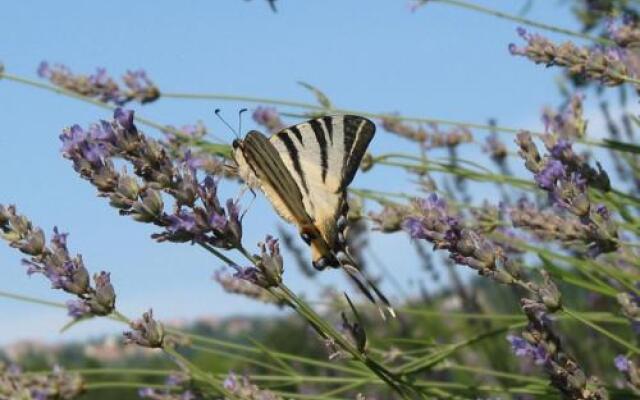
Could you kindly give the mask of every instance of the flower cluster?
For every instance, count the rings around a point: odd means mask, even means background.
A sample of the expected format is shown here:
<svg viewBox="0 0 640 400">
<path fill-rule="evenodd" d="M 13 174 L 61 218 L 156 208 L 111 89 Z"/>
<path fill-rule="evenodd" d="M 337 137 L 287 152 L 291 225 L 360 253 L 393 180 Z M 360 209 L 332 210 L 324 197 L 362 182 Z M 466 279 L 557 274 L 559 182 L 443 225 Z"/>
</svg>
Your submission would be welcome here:
<svg viewBox="0 0 640 400">
<path fill-rule="evenodd" d="M 164 146 L 172 159 L 185 162 L 191 169 L 200 170 L 208 174 L 219 176 L 228 172 L 220 158 L 209 152 L 203 150 L 198 146 L 204 142 L 204 138 L 208 133 L 206 127 L 200 121 L 196 124 L 192 125 L 185 125 L 179 128 L 168 126 L 163 131 L 166 141 L 161 142 Z"/>
<path fill-rule="evenodd" d="M 397 204 L 385 204 L 379 213 L 371 212 L 368 215 L 371 220 L 375 223 L 375 229 L 379 230 L 386 233 L 396 232 L 402 229 L 402 225 L 410 211 L 409 207 Z"/>
<path fill-rule="evenodd" d="M 520 146 L 519 154 L 525 161 L 526 168 L 533 172 L 536 183 L 542 189 L 548 192 L 551 200 L 556 204 L 578 217 L 585 226 L 595 254 L 613 251 L 617 249 L 617 226 L 605 205 L 593 205 L 589 199 L 588 188 L 590 187 L 604 191 L 610 190 L 610 182 L 607 174 L 598 163 L 597 171 L 591 167 L 578 155 L 573 151 L 571 143 L 563 139 L 559 139 L 554 135 L 545 135 L 544 141 L 549 154 L 542 158 L 539 153 L 537 148 L 528 132 L 520 132 L 517 136 L 516 143 Z"/>
<path fill-rule="evenodd" d="M 160 390 L 149 388 L 140 389 L 138 393 L 140 398 L 155 400 L 194 400 L 199 399 L 192 390 L 185 389 L 185 387 L 190 381 L 189 377 L 183 374 L 170 374 L 165 381 L 166 389 Z"/>
<path fill-rule="evenodd" d="M 23 263 L 28 267 L 27 274 L 40 273 L 49 279 L 54 289 L 61 289 L 66 292 L 77 296 L 77 300 L 72 300 L 67 303 L 69 315 L 75 318 L 80 318 L 95 315 L 102 316 L 110 314 L 114 310 L 116 295 L 110 280 L 110 274 L 103 271 L 93 276 L 95 287 L 91 285 L 89 273 L 85 266 L 81 255 L 71 256 L 67 247 L 67 233 L 60 233 L 56 227 L 48 246 L 42 229 L 33 226 L 30 220 L 24 216 L 17 214 L 15 206 L 0 206 L 0 230 L 2 237 L 13 247 L 30 256 L 28 259 L 24 259 Z"/>
<path fill-rule="evenodd" d="M 285 128 L 286 126 L 281 119 L 279 114 L 275 107 L 263 107 L 261 106 L 256 108 L 252 115 L 253 120 L 258 124 L 266 128 L 268 132 L 275 133 Z"/>
<path fill-rule="evenodd" d="M 504 165 L 508 153 L 506 145 L 498 139 L 497 134 L 493 133 L 486 137 L 486 141 L 484 147 L 483 145 L 483 150 L 488 153 L 493 161 L 500 165 Z"/>
<path fill-rule="evenodd" d="M 596 377 L 588 377 L 577 362 L 573 359 L 563 350 L 560 339 L 553 331 L 550 320 L 547 314 L 548 306 L 540 300 L 522 299 L 522 308 L 529 321 L 527 326 L 520 337 L 511 335 L 507 337 L 515 354 L 521 357 L 526 357 L 533 360 L 535 364 L 543 366 L 550 378 L 551 384 L 559 390 L 565 398 L 580 400 L 605 400 L 609 398 L 606 390 Z"/>
<path fill-rule="evenodd" d="M 636 294 L 632 294 L 623 292 L 618 294 L 616 298 L 621 308 L 623 315 L 629 319 L 631 323 L 632 327 L 636 333 L 640 333 L 640 298 Z"/>
<path fill-rule="evenodd" d="M 243 268 L 235 265 L 231 265 L 236 271 L 234 278 L 247 281 L 252 284 L 260 288 L 267 289 L 279 286 L 282 281 L 282 275 L 284 270 L 283 265 L 283 259 L 281 255 L 278 240 L 268 235 L 264 242 L 260 242 L 258 246 L 261 250 L 261 254 L 253 256 L 256 261 L 256 266 L 247 267 Z"/>
<path fill-rule="evenodd" d="M 636 365 L 635 362 L 626 357 L 622 355 L 617 355 L 614 360 L 614 365 L 618 371 L 624 374 L 627 383 L 630 387 L 636 391 L 636 395 L 640 390 L 640 371 Z"/>
<path fill-rule="evenodd" d="M 104 68 L 98 68 L 95 74 L 89 75 L 74 74 L 68 67 L 58 64 L 52 66 L 43 60 L 38 68 L 38 76 L 47 79 L 54 85 L 84 96 L 96 98 L 105 103 L 111 102 L 117 105 L 122 105 L 132 101 L 137 101 L 143 104 L 155 101 L 160 95 L 159 89 L 148 77 L 144 70 L 127 71 L 122 77 L 125 88 L 121 87 L 113 78 L 109 76 Z"/>
<path fill-rule="evenodd" d="M 390 116 L 382 118 L 381 122 L 383 129 L 389 132 L 408 139 L 421 143 L 427 148 L 438 148 L 447 147 L 452 148 L 457 146 L 462 143 L 468 143 L 473 141 L 473 137 L 469 129 L 463 126 L 457 126 L 448 131 L 443 131 L 435 124 L 429 124 L 430 131 L 421 126 L 417 127 L 404 123 L 397 117 Z"/>
<path fill-rule="evenodd" d="M 557 240 L 565 243 L 570 247 L 580 243 L 587 245 L 591 253 L 598 253 L 604 248 L 610 245 L 606 242 L 602 243 L 602 234 L 598 230 L 595 224 L 586 224 L 574 217 L 565 217 L 549 210 L 541 210 L 525 198 L 521 198 L 514 206 L 509 208 L 509 214 L 514 227 L 523 228 L 544 240 Z"/>
<path fill-rule="evenodd" d="M 637 47 L 640 43 L 640 30 L 636 21 L 631 18 L 623 18 L 620 20 L 610 19 L 607 24 L 607 31 L 608 37 L 612 40 L 619 46 L 625 48 Z"/>
<path fill-rule="evenodd" d="M 575 94 L 569 98 L 568 102 L 559 111 L 549 108 L 544 109 L 542 115 L 542 120 L 545 128 L 545 132 L 555 135 L 562 139 L 569 140 L 584 137 L 586 131 L 587 123 L 583 114 L 583 104 L 584 96 L 580 94 Z"/>
<path fill-rule="evenodd" d="M 506 257 L 503 249 L 475 231 L 463 228 L 458 218 L 452 215 L 449 211 L 445 201 L 432 194 L 427 198 L 416 201 L 414 205 L 414 211 L 404 220 L 403 227 L 413 239 L 423 239 L 433 244 L 435 249 L 443 249 L 448 251 L 451 259 L 459 264 L 468 266 L 477 271 L 480 275 L 487 276 L 496 281 L 502 283 L 511 284 L 518 279 L 520 273 L 518 264 Z"/>
<path fill-rule="evenodd" d="M 520 48 L 513 43 L 509 45 L 510 54 L 524 56 L 537 63 L 545 64 L 547 66 L 556 66 L 565 67 L 571 75 L 579 76 L 589 80 L 597 80 L 608 86 L 616 86 L 625 82 L 625 77 L 630 74 L 626 65 L 619 52 L 614 49 L 610 50 L 605 50 L 598 48 L 581 48 L 570 42 L 566 42 L 561 45 L 556 45 L 548 39 L 538 34 L 531 34 L 522 28 L 518 28 L 518 33 L 527 43 L 526 47 Z"/>
<path fill-rule="evenodd" d="M 130 215 L 139 222 L 153 223 L 165 229 L 161 232 L 152 236 L 159 241 L 185 242 L 190 241 L 203 243 L 222 248 L 233 248 L 239 245 L 242 235 L 241 217 L 237 201 L 229 199 L 223 207 L 218 198 L 216 180 L 209 175 L 199 182 L 196 170 L 187 162 L 177 163 L 172 160 L 163 146 L 139 132 L 133 122 L 133 111 L 115 109 L 114 120 L 110 122 L 105 121 L 92 125 L 86 131 L 77 125 L 64 130 L 61 136 L 64 156 L 72 161 L 75 170 L 97 188 L 100 196 L 108 198 L 112 206 L 120 210 L 121 215 Z M 114 158 L 124 159 L 132 165 L 135 173 L 142 183 L 125 171 L 118 173 L 114 166 Z M 162 193 L 172 197 L 174 201 L 173 213 L 169 214 L 164 211 L 165 206 Z"/>
<path fill-rule="evenodd" d="M 266 303 L 273 303 L 279 306 L 285 305 L 281 301 L 277 299 L 266 290 L 260 286 L 257 285 L 248 280 L 242 278 L 243 275 L 238 273 L 234 274 L 225 273 L 221 271 L 216 271 L 214 275 L 214 280 L 218 282 L 226 292 L 231 293 L 238 294 Z"/>
<path fill-rule="evenodd" d="M 154 319 L 152 309 L 147 312 L 143 313 L 142 318 L 130 323 L 131 331 L 124 332 L 123 334 L 127 343 L 133 343 L 143 347 L 154 348 L 161 348 L 164 342 L 165 336 L 163 325 Z"/>
<path fill-rule="evenodd" d="M 230 372 L 223 382 L 223 387 L 238 398 L 249 400 L 282 400 L 281 397 L 268 390 L 264 390 L 251 383 L 246 376 L 239 376 L 232 372 Z"/>
<path fill-rule="evenodd" d="M 36 374 L 30 373 L 23 373 L 19 367 L 15 366 L 8 366 L 0 361 L 0 398 L 4 399 L 29 400 L 63 400 L 72 399 L 80 396 L 84 390 L 84 382 L 79 374 L 66 372 L 58 366 L 54 367 L 52 372 L 48 374 L 40 373 Z"/>
</svg>

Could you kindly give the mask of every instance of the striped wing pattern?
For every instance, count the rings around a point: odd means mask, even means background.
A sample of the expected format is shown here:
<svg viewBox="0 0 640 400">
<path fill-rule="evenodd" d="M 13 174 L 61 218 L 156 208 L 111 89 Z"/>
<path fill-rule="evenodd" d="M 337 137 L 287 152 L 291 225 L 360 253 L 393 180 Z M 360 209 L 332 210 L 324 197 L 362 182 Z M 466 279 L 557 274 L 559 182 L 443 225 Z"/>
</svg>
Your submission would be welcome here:
<svg viewBox="0 0 640 400">
<path fill-rule="evenodd" d="M 349 115 L 320 117 L 285 129 L 268 138 L 256 131 L 249 132 L 243 141 L 234 144 L 236 161 L 244 178 L 255 176 L 258 184 L 280 215 L 288 221 L 297 225 L 302 233 L 309 231 L 311 237 L 320 235 L 323 243 L 311 243 L 315 261 L 320 258 L 329 256 L 331 251 L 336 250 L 338 231 L 336 222 L 341 213 L 346 212 L 345 197 L 345 189 L 354 178 L 369 143 L 372 139 L 375 131 L 375 125 L 366 118 Z"/>
<path fill-rule="evenodd" d="M 259 185 L 278 213 L 287 221 L 296 224 L 310 245 L 315 268 L 321 269 L 329 265 L 340 266 L 368 298 L 377 305 L 383 318 L 384 314 L 378 299 L 393 317 L 394 311 L 387 299 L 368 278 L 364 276 L 348 254 L 338 226 L 338 217 L 347 213 L 345 189 L 353 180 L 368 146 L 375 133 L 375 125 L 366 118 L 350 115 L 321 117 L 285 129 L 268 138 L 256 131 L 250 131 L 242 142 L 234 142 L 234 156 L 238 165 L 240 174 L 246 182 Z"/>
<path fill-rule="evenodd" d="M 353 179 L 369 144 L 375 134 L 375 125 L 367 119 L 359 116 L 345 115 L 322 117 L 305 122 L 280 131 L 269 139 L 293 178 L 300 192 L 305 210 L 330 246 L 334 244 L 336 237 L 336 220 L 344 209 L 345 189 Z"/>
</svg>

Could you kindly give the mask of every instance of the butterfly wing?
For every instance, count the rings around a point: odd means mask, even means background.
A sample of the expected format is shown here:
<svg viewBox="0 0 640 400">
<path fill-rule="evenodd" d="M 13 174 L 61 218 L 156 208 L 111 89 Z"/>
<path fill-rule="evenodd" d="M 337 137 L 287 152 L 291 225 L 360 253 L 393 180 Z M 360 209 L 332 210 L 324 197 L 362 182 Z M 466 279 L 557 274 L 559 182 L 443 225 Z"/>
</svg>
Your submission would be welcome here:
<svg viewBox="0 0 640 400">
<path fill-rule="evenodd" d="M 367 277 L 363 275 L 346 251 L 344 242 L 339 239 L 338 216 L 345 215 L 347 211 L 345 190 L 354 177 L 375 131 L 375 125 L 366 118 L 350 115 L 321 117 L 284 129 L 268 139 L 257 131 L 250 132 L 243 142 L 234 142 L 234 154 L 241 176 L 248 183 L 254 178 L 279 214 L 286 220 L 297 225 L 310 244 L 314 263 L 318 269 L 330 265 L 341 266 L 352 280 L 373 303 L 377 304 L 384 320 L 384 314 L 373 294 L 385 305 L 391 315 L 395 315 L 388 300 Z"/>
<path fill-rule="evenodd" d="M 346 213 L 345 190 L 354 177 L 367 148 L 375 133 L 375 124 L 366 118 L 350 115 L 328 116 L 315 119 L 284 129 L 271 137 L 270 141 L 295 181 L 301 194 L 304 208 L 330 249 L 337 245 L 338 233 L 336 222 L 340 215 Z M 327 254 L 314 254 L 314 260 L 321 256 L 327 256 Z"/>
<path fill-rule="evenodd" d="M 238 143 L 234 156 L 241 175 L 245 181 L 251 185 L 254 176 L 257 183 L 265 194 L 281 217 L 290 222 L 299 226 L 312 223 L 311 217 L 305 212 L 301 192 L 277 151 L 266 137 L 258 131 L 250 131 L 242 142 Z"/>
</svg>

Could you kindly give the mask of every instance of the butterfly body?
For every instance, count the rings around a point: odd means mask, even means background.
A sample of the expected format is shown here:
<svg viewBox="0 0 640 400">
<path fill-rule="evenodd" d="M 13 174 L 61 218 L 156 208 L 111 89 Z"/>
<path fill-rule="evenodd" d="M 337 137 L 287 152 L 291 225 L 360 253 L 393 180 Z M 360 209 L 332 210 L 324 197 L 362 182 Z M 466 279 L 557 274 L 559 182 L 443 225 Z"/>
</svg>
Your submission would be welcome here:
<svg viewBox="0 0 640 400">
<path fill-rule="evenodd" d="M 350 115 L 321 117 L 284 129 L 268 138 L 257 131 L 250 131 L 243 140 L 234 141 L 234 155 L 240 177 L 250 186 L 260 188 L 282 218 L 297 226 L 302 237 L 311 247 L 313 265 L 318 269 L 341 265 L 341 259 L 347 258 L 343 230 L 346 224 L 340 223 L 348 210 L 346 199 L 346 187 L 352 181 L 367 147 L 375 132 L 375 125 L 366 118 Z"/>
</svg>

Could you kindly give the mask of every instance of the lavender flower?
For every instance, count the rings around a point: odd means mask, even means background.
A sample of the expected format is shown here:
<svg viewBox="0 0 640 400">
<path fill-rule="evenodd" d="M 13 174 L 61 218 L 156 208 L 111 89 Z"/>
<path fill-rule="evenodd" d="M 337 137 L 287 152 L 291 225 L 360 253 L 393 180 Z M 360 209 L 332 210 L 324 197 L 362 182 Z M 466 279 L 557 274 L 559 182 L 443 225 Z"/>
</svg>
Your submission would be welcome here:
<svg viewBox="0 0 640 400">
<path fill-rule="evenodd" d="M 231 372 L 230 372 L 223 382 L 223 387 L 234 395 L 241 399 L 254 400 L 282 400 L 281 397 L 268 390 L 261 389 L 250 382 L 249 378 L 245 376 L 239 376 Z"/>
<path fill-rule="evenodd" d="M 147 76 L 146 71 L 141 69 L 139 70 L 129 71 L 121 77 L 128 89 L 126 93 L 127 101 L 136 100 L 143 104 L 154 101 L 160 96 L 159 90 L 151 80 Z"/>
<path fill-rule="evenodd" d="M 616 298 L 624 316 L 629 319 L 632 324 L 632 326 L 637 327 L 640 323 L 640 299 L 637 295 L 629 293 L 624 292 L 617 294 Z"/>
<path fill-rule="evenodd" d="M 463 143 L 468 143 L 473 141 L 472 135 L 468 128 L 461 126 L 454 127 L 448 131 L 441 131 L 437 124 L 432 124 L 428 126 L 432 129 L 428 130 L 421 126 L 415 127 L 405 123 L 397 116 L 390 116 L 382 118 L 381 122 L 383 129 L 389 132 L 416 142 L 422 143 L 427 148 L 439 148 L 443 147 L 454 148 Z"/>
<path fill-rule="evenodd" d="M 512 350 L 517 357 L 531 358 L 536 365 L 542 365 L 546 362 L 548 357 L 545 350 L 542 346 L 535 346 L 529 343 L 523 338 L 519 336 L 512 335 L 508 335 L 507 339 L 510 343 L 512 347 Z"/>
<path fill-rule="evenodd" d="M 518 280 L 517 264 L 506 257 L 504 250 L 473 230 L 463 228 L 458 218 L 450 214 L 445 201 L 432 194 L 428 198 L 417 201 L 414 206 L 415 210 L 412 215 L 406 218 L 403 227 L 413 239 L 424 239 L 432 243 L 435 249 L 443 249 L 448 251 L 450 258 L 459 264 L 468 266 L 476 270 L 480 275 L 487 276 L 500 283 L 511 284 Z"/>
<path fill-rule="evenodd" d="M 617 370 L 621 372 L 628 372 L 629 370 L 629 364 L 630 362 L 628 358 L 622 355 L 617 355 L 614 360 L 614 364 Z"/>
<path fill-rule="evenodd" d="M 617 54 L 599 49 L 580 48 L 568 41 L 561 45 L 556 45 L 541 35 L 528 33 L 524 28 L 518 28 L 517 32 L 527 43 L 526 47 L 520 48 L 513 43 L 509 45 L 509 50 L 512 55 L 524 56 L 538 64 L 541 63 L 547 66 L 564 66 L 571 75 L 577 75 L 588 80 L 596 80 L 607 86 L 616 86 L 625 82 L 625 78 L 628 74 L 627 67 Z"/>
<path fill-rule="evenodd" d="M 555 135 L 563 139 L 574 139 L 584 137 L 586 132 L 587 122 L 584 118 L 583 113 L 583 108 L 582 104 L 584 100 L 584 95 L 580 94 L 576 94 L 571 96 L 567 104 L 557 112 L 548 108 L 543 111 L 542 119 L 545 127 L 545 132 Z M 564 141 L 569 144 L 571 142 Z"/>
<path fill-rule="evenodd" d="M 592 255 L 613 251 L 618 248 L 617 239 L 618 235 L 617 225 L 606 208 L 601 205 L 594 207 L 589 198 L 588 188 L 592 187 L 604 191 L 610 190 L 610 184 L 608 176 L 598 163 L 598 171 L 589 166 L 584 159 L 573 152 L 571 143 L 564 139 L 558 139 L 556 135 L 549 134 L 544 137 L 545 146 L 550 152 L 544 158 L 540 157 L 536 146 L 533 142 L 530 134 L 526 132 L 519 132 L 516 141 L 520 147 L 520 156 L 525 159 L 525 166 L 534 173 L 534 178 L 539 187 L 548 192 L 552 202 L 577 216 L 585 226 L 582 232 L 586 240 L 590 242 Z"/>
<path fill-rule="evenodd" d="M 243 295 L 247 297 L 261 302 L 274 304 L 278 306 L 283 306 L 284 304 L 281 300 L 275 297 L 262 287 L 252 282 L 254 278 L 245 279 L 251 275 L 246 275 L 241 273 L 231 274 L 220 271 L 216 271 L 214 274 L 213 279 L 219 283 L 226 292 Z"/>
<path fill-rule="evenodd" d="M 483 150 L 488 153 L 495 162 L 499 164 L 503 164 L 508 154 L 506 145 L 498 138 L 497 134 L 493 133 L 487 136 L 485 145 L 483 146 Z"/>
<path fill-rule="evenodd" d="M 401 119 L 396 116 L 389 116 L 381 119 L 381 124 L 384 130 L 386 131 L 416 142 L 423 143 L 428 139 L 428 135 L 426 131 L 421 127 L 414 127 L 408 124 L 403 123 Z"/>
<path fill-rule="evenodd" d="M 266 289 L 279 286 L 282 281 L 283 265 L 283 260 L 281 256 L 277 239 L 267 235 L 265 242 L 261 242 L 257 245 L 261 250 L 261 254 L 253 256 L 257 261 L 256 266 L 244 267 L 240 267 L 236 265 L 229 265 L 236 270 L 234 278 L 246 281 L 261 288 Z"/>
<path fill-rule="evenodd" d="M 255 109 L 252 116 L 254 121 L 259 125 L 263 126 L 271 133 L 275 133 L 285 128 L 286 126 L 282 121 L 278 112 L 275 107 L 264 107 L 260 106 Z"/>
<path fill-rule="evenodd" d="M 559 338 L 552 329 L 551 321 L 547 314 L 549 307 L 549 299 L 545 297 L 544 291 L 548 291 L 547 296 L 552 292 L 559 293 L 545 274 L 545 283 L 542 288 L 542 300 L 522 299 L 522 308 L 530 322 L 520 336 L 508 335 L 507 340 L 511 343 L 513 351 L 517 356 L 530 358 L 538 365 L 542 365 L 550 378 L 551 384 L 559 390 L 565 398 L 584 400 L 605 400 L 609 398 L 606 390 L 596 377 L 588 377 L 577 362 L 564 352 Z"/>
<path fill-rule="evenodd" d="M 157 348 L 162 348 L 165 336 L 163 326 L 153 318 L 153 313 L 151 309 L 150 311 L 144 313 L 141 319 L 130 323 L 131 331 L 124 332 L 123 334 L 127 343 L 134 343 L 142 347 Z"/>
<path fill-rule="evenodd" d="M 637 367 L 635 362 L 628 358 L 622 355 L 619 355 L 614 358 L 614 365 L 618 371 L 622 373 L 625 377 L 627 385 L 633 389 L 636 394 L 640 389 L 640 372 Z"/>
<path fill-rule="evenodd" d="M 375 223 L 374 229 L 377 229 L 383 232 L 389 233 L 398 231 L 402 229 L 402 225 L 406 218 L 409 211 L 407 207 L 395 204 L 386 204 L 381 211 L 377 213 L 371 212 L 368 214 L 370 219 Z"/>
<path fill-rule="evenodd" d="M 566 175 L 566 170 L 564 166 L 559 160 L 552 159 L 545 163 L 543 168 L 536 174 L 535 174 L 534 178 L 539 187 L 548 191 L 552 191 L 556 186 L 557 182 Z"/>
<path fill-rule="evenodd" d="M 63 155 L 72 161 L 75 170 L 97 188 L 100 196 L 109 198 L 110 204 L 124 215 L 131 215 L 134 219 L 163 227 L 165 231 L 152 235 L 158 241 L 184 242 L 188 241 L 205 243 L 222 248 L 233 248 L 239 245 L 242 235 L 241 215 L 237 201 L 229 200 L 223 208 L 217 196 L 217 181 L 209 175 L 198 181 L 196 168 L 186 160 L 180 163 L 173 162 L 162 145 L 139 132 L 133 121 L 133 112 L 116 108 L 113 121 L 94 124 L 86 131 L 77 126 L 65 129 L 60 137 L 63 143 Z M 124 172 L 119 173 L 115 171 L 113 159 L 121 158 L 132 164 L 135 173 L 142 182 Z M 174 199 L 174 208 L 171 214 L 166 213 L 162 191 Z"/>
<path fill-rule="evenodd" d="M 68 311 L 68 315 L 74 319 L 81 319 L 87 317 L 91 315 L 91 309 L 87 303 L 81 300 L 70 300 L 66 302 L 66 306 Z"/>
<path fill-rule="evenodd" d="M 19 367 L 15 366 L 8 366 L 0 361 L 0 398 L 5 399 L 22 399 L 45 400 L 72 399 L 80 396 L 84 391 L 84 382 L 79 374 L 66 372 L 58 366 L 54 367 L 51 373 L 23 373 Z"/>
<path fill-rule="evenodd" d="M 559 240 L 572 247 L 581 242 L 590 247 L 597 246 L 599 235 L 592 231 L 591 227 L 576 218 L 563 217 L 556 212 L 549 210 L 540 210 L 525 198 L 521 198 L 514 207 L 510 207 L 508 210 L 510 218 L 514 226 L 528 230 L 541 239 L 546 240 Z"/>
<path fill-rule="evenodd" d="M 144 388 L 139 390 L 138 393 L 139 397 L 144 399 L 161 400 L 195 400 L 203 397 L 198 397 L 193 391 L 185 388 L 190 384 L 190 378 L 182 374 L 170 374 L 165 381 L 167 388 L 163 390 L 158 390 L 151 388 Z"/>
<path fill-rule="evenodd" d="M 607 22 L 607 29 L 608 37 L 614 41 L 615 41 L 618 46 L 625 48 L 629 47 L 630 48 L 637 47 L 640 42 L 640 30 L 637 25 L 637 22 L 630 18 L 623 18 L 619 20 L 611 19 Z"/>
<path fill-rule="evenodd" d="M 280 252 L 278 240 L 270 236 L 267 236 L 264 242 L 258 243 L 261 250 L 261 254 L 258 262 L 258 266 L 266 279 L 269 286 L 278 286 L 282 281 L 282 275 L 284 270 L 283 265 L 283 259 Z"/>
<path fill-rule="evenodd" d="M 173 159 L 184 162 L 190 168 L 194 170 L 200 170 L 208 174 L 215 175 L 224 175 L 231 178 L 230 170 L 224 167 L 224 163 L 220 158 L 208 151 L 203 151 L 198 145 L 208 133 L 206 127 L 200 122 L 194 125 L 185 125 L 179 128 L 168 126 L 162 131 L 167 139 L 161 143 Z"/>
<path fill-rule="evenodd" d="M 104 271 L 94 276 L 95 287 L 91 286 L 89 273 L 85 266 L 81 255 L 71 256 L 67 247 L 67 240 L 68 234 L 59 232 L 55 227 L 53 231 L 53 235 L 47 247 L 44 234 L 40 228 L 34 227 L 26 217 L 18 214 L 14 206 L 6 207 L 0 204 L 0 231 L 3 237 L 10 245 L 29 255 L 29 259 L 22 259 L 27 268 L 28 275 L 39 273 L 49 279 L 54 289 L 61 289 L 66 292 L 75 295 L 78 299 L 68 303 L 69 314 L 74 317 L 80 317 L 94 315 L 102 316 L 110 314 L 115 308 L 115 301 L 116 297 L 114 289 L 110 282 L 109 274 Z"/>
<path fill-rule="evenodd" d="M 181 393 L 171 393 L 167 391 L 159 391 L 155 389 L 149 388 L 144 388 L 139 390 L 138 394 L 140 398 L 146 399 L 157 400 L 194 400 L 198 399 L 194 393 L 188 390 Z"/>
<path fill-rule="evenodd" d="M 73 74 L 69 68 L 61 64 L 51 65 L 43 60 L 37 70 L 39 76 L 48 80 L 54 85 L 84 96 L 96 98 L 102 102 L 120 105 L 136 100 L 143 104 L 154 101 L 160 96 L 159 90 L 147 76 L 145 70 L 129 71 L 121 77 L 127 89 L 123 89 L 109 76 L 104 68 L 98 68 L 94 75 L 81 75 Z"/>
</svg>

